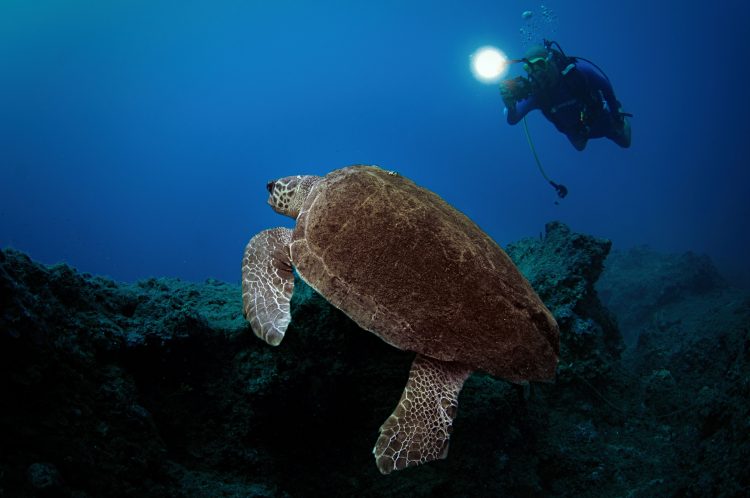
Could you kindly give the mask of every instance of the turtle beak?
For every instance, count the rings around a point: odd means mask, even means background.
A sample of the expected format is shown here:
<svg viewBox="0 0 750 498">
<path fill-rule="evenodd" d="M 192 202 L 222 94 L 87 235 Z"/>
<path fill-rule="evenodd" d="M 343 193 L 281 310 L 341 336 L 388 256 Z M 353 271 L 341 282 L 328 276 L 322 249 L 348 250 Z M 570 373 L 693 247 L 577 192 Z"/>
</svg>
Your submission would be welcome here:
<svg viewBox="0 0 750 498">
<path fill-rule="evenodd" d="M 273 193 L 276 182 L 274 181 L 269 181 L 266 186 L 267 191 L 269 192 L 269 196 L 267 200 L 267 204 L 272 207 L 275 212 L 276 208 L 274 202 L 274 200 Z"/>
</svg>

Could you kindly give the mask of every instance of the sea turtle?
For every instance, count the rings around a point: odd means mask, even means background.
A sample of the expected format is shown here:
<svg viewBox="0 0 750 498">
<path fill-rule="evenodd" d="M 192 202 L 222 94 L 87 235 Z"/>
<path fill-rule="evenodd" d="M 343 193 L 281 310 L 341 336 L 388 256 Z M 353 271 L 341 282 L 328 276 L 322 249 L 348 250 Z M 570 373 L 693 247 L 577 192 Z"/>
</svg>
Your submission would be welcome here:
<svg viewBox="0 0 750 498">
<path fill-rule="evenodd" d="M 515 383 L 549 380 L 554 378 L 559 348 L 559 329 L 553 317 L 503 250 L 473 222 L 434 193 L 395 173 L 375 166 L 356 165 L 336 170 L 324 176 L 291 176 L 267 183 L 268 202 L 276 212 L 296 219 L 295 229 L 272 228 L 255 235 L 246 246 L 242 266 L 243 311 L 255 334 L 271 345 L 279 345 L 291 320 L 290 301 L 294 284 L 293 267 L 304 281 L 363 328 L 397 348 L 417 352 L 400 402 L 382 426 L 373 451 L 378 469 L 384 473 L 446 457 L 459 392 L 471 371 L 482 370 Z"/>
</svg>

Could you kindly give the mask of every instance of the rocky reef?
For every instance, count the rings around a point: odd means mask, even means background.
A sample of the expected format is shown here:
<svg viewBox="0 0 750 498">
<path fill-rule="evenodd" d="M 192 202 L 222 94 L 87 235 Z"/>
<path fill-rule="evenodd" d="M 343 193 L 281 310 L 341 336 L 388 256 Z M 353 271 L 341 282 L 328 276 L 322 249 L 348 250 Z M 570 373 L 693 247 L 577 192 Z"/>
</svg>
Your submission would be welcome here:
<svg viewBox="0 0 750 498">
<path fill-rule="evenodd" d="M 370 454 L 380 426 L 394 408 L 405 384 L 413 354 L 397 350 L 362 330 L 298 279 L 292 302 L 292 322 L 282 345 L 274 349 L 256 338 L 242 319 L 239 287 L 216 281 L 197 284 L 158 278 L 127 285 L 80 273 L 65 265 L 44 266 L 11 249 L 0 253 L 0 497 L 67 497 L 436 496 L 742 496 L 750 484 L 749 398 L 750 394 L 750 295 L 725 285 L 708 261 L 638 252 L 609 256 L 611 242 L 573 232 L 561 223 L 549 223 L 542 238 L 521 240 L 506 249 L 560 322 L 562 348 L 557 382 L 521 388 L 478 372 L 463 387 L 448 459 L 382 477 Z M 633 339 L 633 347 L 625 350 L 618 321 Z"/>
</svg>

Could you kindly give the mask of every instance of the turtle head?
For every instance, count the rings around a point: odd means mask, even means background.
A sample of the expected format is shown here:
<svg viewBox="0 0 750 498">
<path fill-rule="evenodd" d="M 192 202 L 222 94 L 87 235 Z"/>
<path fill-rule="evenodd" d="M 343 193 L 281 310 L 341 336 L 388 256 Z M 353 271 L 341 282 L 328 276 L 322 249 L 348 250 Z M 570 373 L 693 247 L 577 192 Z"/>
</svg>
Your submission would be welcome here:
<svg viewBox="0 0 750 498">
<path fill-rule="evenodd" d="M 266 187 L 269 193 L 268 203 L 276 212 L 296 219 L 303 204 L 315 183 L 323 178 L 319 176 L 309 175 L 298 175 L 281 178 L 277 180 L 268 182 Z"/>
</svg>

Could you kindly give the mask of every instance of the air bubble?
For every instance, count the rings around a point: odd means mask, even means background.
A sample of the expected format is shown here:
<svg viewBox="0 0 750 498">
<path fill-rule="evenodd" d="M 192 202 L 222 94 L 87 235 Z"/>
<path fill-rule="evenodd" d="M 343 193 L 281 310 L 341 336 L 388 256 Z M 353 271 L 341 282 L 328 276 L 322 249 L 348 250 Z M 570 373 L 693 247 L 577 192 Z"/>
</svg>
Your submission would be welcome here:
<svg viewBox="0 0 750 498">
<path fill-rule="evenodd" d="M 523 47 L 540 44 L 543 39 L 551 39 L 556 32 L 558 27 L 558 15 L 551 9 L 542 3 L 537 10 L 529 10 L 525 11 L 521 14 L 524 24 L 519 30 Z"/>
</svg>

